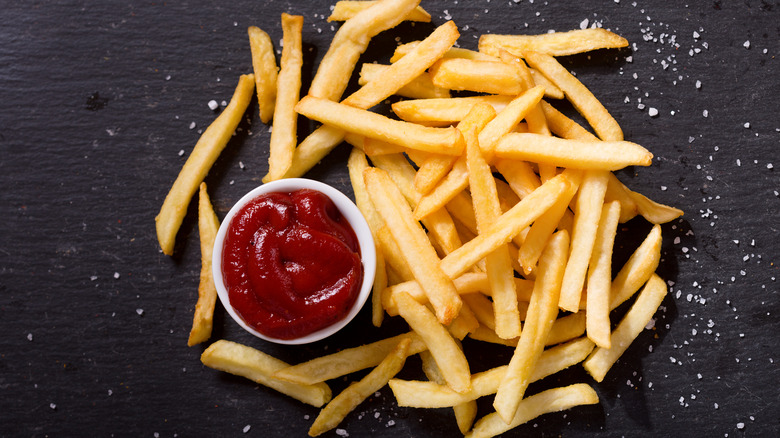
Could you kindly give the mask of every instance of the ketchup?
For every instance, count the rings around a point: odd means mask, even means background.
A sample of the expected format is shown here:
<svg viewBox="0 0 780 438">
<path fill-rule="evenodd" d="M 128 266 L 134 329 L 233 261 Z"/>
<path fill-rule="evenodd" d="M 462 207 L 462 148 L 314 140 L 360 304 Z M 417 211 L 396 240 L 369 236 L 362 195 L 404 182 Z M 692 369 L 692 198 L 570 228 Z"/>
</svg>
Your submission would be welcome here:
<svg viewBox="0 0 780 438">
<path fill-rule="evenodd" d="M 222 266 L 224 281 L 228 292 L 230 304 L 247 324 L 266 336 L 287 340 L 307 335 L 339 321 L 347 314 L 359 295 L 363 274 L 358 241 L 352 228 L 330 199 L 322 193 L 307 188 L 287 193 L 272 193 L 259 196 L 241 208 L 231 221 L 224 241 Z"/>
</svg>

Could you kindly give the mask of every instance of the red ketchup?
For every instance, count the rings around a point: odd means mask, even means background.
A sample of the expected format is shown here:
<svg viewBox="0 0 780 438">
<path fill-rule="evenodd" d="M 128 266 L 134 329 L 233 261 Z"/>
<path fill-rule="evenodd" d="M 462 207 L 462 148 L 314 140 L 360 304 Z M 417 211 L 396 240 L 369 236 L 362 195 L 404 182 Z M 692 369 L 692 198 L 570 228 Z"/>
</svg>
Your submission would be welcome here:
<svg viewBox="0 0 780 438">
<path fill-rule="evenodd" d="M 238 211 L 232 220 L 226 234 L 223 250 L 222 271 L 231 306 L 248 325 L 266 336 L 286 340 L 301 337 L 326 327 L 344 318 L 359 295 L 363 274 L 358 241 L 352 228 L 330 199 L 322 193 L 307 188 L 287 193 L 269 193 L 255 198 Z"/>
</svg>

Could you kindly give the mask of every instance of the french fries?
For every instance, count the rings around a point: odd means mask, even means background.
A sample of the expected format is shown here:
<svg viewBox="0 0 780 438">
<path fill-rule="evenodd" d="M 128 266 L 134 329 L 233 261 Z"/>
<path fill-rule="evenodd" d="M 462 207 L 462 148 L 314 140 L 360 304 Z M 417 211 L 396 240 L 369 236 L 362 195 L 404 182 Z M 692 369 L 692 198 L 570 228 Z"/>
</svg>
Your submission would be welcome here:
<svg viewBox="0 0 780 438">
<path fill-rule="evenodd" d="M 320 407 L 331 400 L 331 390 L 325 383 L 305 384 L 292 383 L 276 379 L 273 375 L 276 371 L 289 367 L 286 363 L 253 348 L 225 340 L 218 340 L 210 345 L 201 356 L 202 363 L 209 367 L 247 378 L 255 382 L 276 390 L 300 401 L 316 407 Z"/>
<path fill-rule="evenodd" d="M 459 430 L 466 436 L 495 436 L 545 413 L 598 402 L 596 392 L 584 382 L 526 395 L 529 384 L 580 363 L 598 383 L 650 320 L 666 294 L 665 282 L 655 273 L 661 257 L 662 225 L 679 217 L 683 211 L 656 202 L 628 188 L 611 172 L 630 166 L 650 166 L 654 155 L 642 146 L 623 139 L 623 129 L 591 92 L 554 58 L 599 49 L 627 47 L 628 41 L 602 28 L 534 35 L 481 35 L 478 52 L 457 46 L 459 35 L 456 23 L 447 20 L 422 40 L 397 46 L 389 65 L 365 63 L 360 68 L 359 88 L 341 101 L 359 59 L 374 36 L 404 21 L 430 22 L 431 16 L 414 0 L 337 1 L 328 21 L 344 21 L 319 65 L 307 95 L 300 98 L 304 17 L 282 14 L 284 41 L 279 72 L 269 36 L 257 27 L 248 28 L 254 75 L 242 76 L 231 103 L 203 134 L 169 193 L 155 222 L 162 251 L 170 255 L 188 203 L 200 184 L 199 215 L 202 266 L 199 296 L 188 344 L 193 345 L 210 339 L 215 297 L 210 259 L 218 222 L 202 180 L 241 119 L 256 86 L 261 122 L 273 121 L 266 181 L 302 176 L 343 140 L 354 146 L 346 163 L 356 203 L 369 224 L 378 252 L 372 299 L 372 324 L 382 331 L 385 318 L 401 317 L 411 331 L 290 365 L 252 348 L 218 339 L 200 357 L 204 365 L 242 376 L 321 408 L 308 433 L 315 437 L 338 426 L 351 411 L 387 383 L 400 406 L 428 408 L 452 407 Z M 655 225 L 612 280 L 613 251 L 619 247 L 617 225 L 639 215 Z M 508 364 L 472 375 L 468 351 L 479 341 L 515 348 Z M 566 97 L 588 122 L 596 136 L 542 99 Z M 415 353 L 420 355 L 427 382 L 402 380 L 395 377 Z M 364 370 L 368 374 L 333 398 L 326 382 Z M 301 116 L 323 124 L 298 143 L 296 118 Z M 630 299 L 634 302 L 613 332 L 609 313 Z M 493 411 L 477 421 L 477 398 L 493 396 Z M 397 121 L 374 108 L 393 94 L 403 99 L 392 104 Z M 472 91 L 468 97 L 451 97 L 451 91 Z"/>
<path fill-rule="evenodd" d="M 175 237 L 184 218 L 190 201 L 211 167 L 227 144 L 240 121 L 252 97 L 254 90 L 254 75 L 241 75 L 233 97 L 228 105 L 212 124 L 204 131 L 184 165 L 165 199 L 159 213 L 155 218 L 158 242 L 164 254 L 173 255 Z"/>
<path fill-rule="evenodd" d="M 336 427 L 346 415 L 364 400 L 384 386 L 396 374 L 400 371 L 404 364 L 407 356 L 411 340 L 407 338 L 400 341 L 393 351 L 363 379 L 353 384 L 338 395 L 325 406 L 315 420 L 308 433 L 311 436 L 317 436 Z"/>
</svg>

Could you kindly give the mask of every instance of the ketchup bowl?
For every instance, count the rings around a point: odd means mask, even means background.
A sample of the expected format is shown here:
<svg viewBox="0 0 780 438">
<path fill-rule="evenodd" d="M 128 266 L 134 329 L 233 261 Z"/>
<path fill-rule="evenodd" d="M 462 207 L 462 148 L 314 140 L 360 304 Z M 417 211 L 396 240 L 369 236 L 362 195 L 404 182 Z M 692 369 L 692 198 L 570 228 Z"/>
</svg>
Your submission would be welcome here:
<svg viewBox="0 0 780 438">
<path fill-rule="evenodd" d="M 213 277 L 219 299 L 231 317 L 247 331 L 264 340 L 281 344 L 304 344 L 319 341 L 341 330 L 357 315 L 371 294 L 376 266 L 376 255 L 373 237 L 366 221 L 357 207 L 348 197 L 333 187 L 317 181 L 299 178 L 291 178 L 270 182 L 256 188 L 245 195 L 232 207 L 222 222 L 215 240 L 212 258 Z"/>
</svg>

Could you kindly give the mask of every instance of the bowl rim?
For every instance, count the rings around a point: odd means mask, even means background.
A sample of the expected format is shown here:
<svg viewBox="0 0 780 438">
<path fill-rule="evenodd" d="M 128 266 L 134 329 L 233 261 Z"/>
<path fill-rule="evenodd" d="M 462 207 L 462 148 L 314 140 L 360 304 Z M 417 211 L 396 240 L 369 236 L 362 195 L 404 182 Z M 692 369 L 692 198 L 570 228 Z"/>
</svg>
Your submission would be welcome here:
<svg viewBox="0 0 780 438">
<path fill-rule="evenodd" d="M 267 341 L 279 344 L 296 345 L 312 343 L 329 337 L 347 326 L 360 311 L 370 296 L 373 285 L 376 267 L 376 250 L 373 236 L 366 220 L 352 200 L 336 188 L 319 181 L 302 178 L 287 178 L 266 183 L 248 192 L 235 203 L 221 223 L 215 239 L 212 255 L 212 273 L 219 300 L 232 318 L 244 329 L 255 336 Z M 331 199 L 353 229 L 359 244 L 364 275 L 359 294 L 349 312 L 340 320 L 324 328 L 304 336 L 292 339 L 278 339 L 261 333 L 250 326 L 240 317 L 230 303 L 228 292 L 225 286 L 222 273 L 222 254 L 226 232 L 237 212 L 253 199 L 268 193 L 281 192 L 286 193 L 301 189 L 310 189 L 321 192 Z"/>
</svg>

